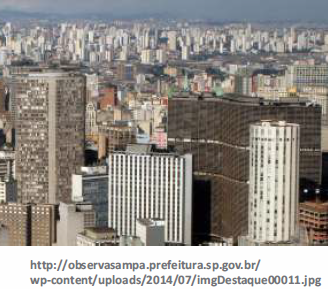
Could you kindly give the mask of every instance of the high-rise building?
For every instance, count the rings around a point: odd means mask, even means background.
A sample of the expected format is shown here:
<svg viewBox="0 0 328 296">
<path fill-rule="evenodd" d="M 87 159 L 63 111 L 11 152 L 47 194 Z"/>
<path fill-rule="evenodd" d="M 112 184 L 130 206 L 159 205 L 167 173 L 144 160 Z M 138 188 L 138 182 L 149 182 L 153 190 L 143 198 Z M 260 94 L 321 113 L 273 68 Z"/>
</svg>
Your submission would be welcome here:
<svg viewBox="0 0 328 296">
<path fill-rule="evenodd" d="M 169 50 L 172 51 L 176 51 L 177 49 L 177 32 L 175 31 L 169 31 L 168 34 L 168 38 Z"/>
<path fill-rule="evenodd" d="M 16 153 L 16 172 L 18 184 L 18 200 L 24 203 L 49 204 L 55 204 L 60 201 L 69 201 L 71 196 L 71 177 L 84 163 L 85 87 L 85 77 L 79 73 L 50 70 L 42 70 L 34 72 L 14 76 L 12 80 L 12 90 L 16 105 L 16 136 L 17 140 Z"/>
<path fill-rule="evenodd" d="M 4 204 L 0 204 L 0 228 L 0 243 L 9 246 L 50 246 L 54 244 L 56 239 L 56 226 L 55 222 L 56 218 L 56 207 L 52 205 L 42 205 L 6 203 Z"/>
<path fill-rule="evenodd" d="M 31 205 L 31 246 L 52 246 L 56 241 L 56 227 L 57 207 L 53 205 L 42 205 Z"/>
<path fill-rule="evenodd" d="M 201 239 L 228 237 L 237 237 L 241 235 L 246 235 L 248 222 L 249 162 L 249 151 L 250 147 L 249 136 L 251 124 L 264 120 L 284 121 L 299 124 L 301 129 L 300 144 L 300 179 L 320 184 L 321 180 L 321 107 L 306 100 L 299 100 L 283 99 L 278 102 L 252 97 L 244 97 L 236 95 L 227 95 L 222 97 L 183 95 L 169 100 L 168 113 L 168 144 L 175 146 L 180 153 L 189 153 L 193 154 L 194 182 L 194 226 L 195 236 Z"/>
<path fill-rule="evenodd" d="M 30 205 L 14 204 L 0 204 L 0 223 L 1 227 L 0 232 L 0 240 L 3 245 L 10 246 L 31 246 L 31 225 L 30 227 L 31 214 Z"/>
<path fill-rule="evenodd" d="M 166 225 L 165 238 L 166 243 L 181 245 L 191 245 L 192 233 L 191 225 L 192 205 L 192 159 L 191 155 L 181 155 L 174 153 L 160 153 L 152 150 L 152 145 L 128 145 L 126 150 L 122 152 L 114 152 L 109 155 L 109 222 L 108 227 L 114 228 L 119 236 L 136 236 L 136 221 L 139 219 L 146 219 L 148 218 L 164 220 Z"/>
<path fill-rule="evenodd" d="M 183 46 L 182 49 L 182 60 L 189 60 L 190 53 L 190 49 L 189 46 Z"/>
<path fill-rule="evenodd" d="M 277 122 L 264 121 L 250 126 L 250 151 L 249 200 L 249 220 L 248 235 L 250 240 L 254 242 L 263 244 L 268 243 L 283 243 L 297 241 L 298 235 L 298 214 L 299 192 L 299 156 L 300 130 L 299 125 L 295 124 L 287 123 L 283 121 Z"/>
</svg>

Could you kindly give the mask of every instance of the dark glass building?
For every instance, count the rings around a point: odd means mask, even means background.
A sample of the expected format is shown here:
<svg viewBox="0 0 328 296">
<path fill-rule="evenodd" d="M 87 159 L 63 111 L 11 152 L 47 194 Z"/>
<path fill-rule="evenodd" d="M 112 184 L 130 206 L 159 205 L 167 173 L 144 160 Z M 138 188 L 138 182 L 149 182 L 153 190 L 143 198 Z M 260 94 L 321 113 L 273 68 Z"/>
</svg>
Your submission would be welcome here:
<svg viewBox="0 0 328 296">
<path fill-rule="evenodd" d="M 180 153 L 192 153 L 194 161 L 194 204 L 193 229 L 195 242 L 206 239 L 219 239 L 223 237 L 236 237 L 247 234 L 248 212 L 249 151 L 249 132 L 251 124 L 264 120 L 286 121 L 299 124 L 301 128 L 300 148 L 300 176 L 301 180 L 320 183 L 321 179 L 321 107 L 304 99 L 290 98 L 283 99 L 279 102 L 250 97 L 241 97 L 233 94 L 223 97 L 201 96 L 186 94 L 169 100 L 168 113 L 168 137 L 169 145 L 174 145 Z"/>
</svg>

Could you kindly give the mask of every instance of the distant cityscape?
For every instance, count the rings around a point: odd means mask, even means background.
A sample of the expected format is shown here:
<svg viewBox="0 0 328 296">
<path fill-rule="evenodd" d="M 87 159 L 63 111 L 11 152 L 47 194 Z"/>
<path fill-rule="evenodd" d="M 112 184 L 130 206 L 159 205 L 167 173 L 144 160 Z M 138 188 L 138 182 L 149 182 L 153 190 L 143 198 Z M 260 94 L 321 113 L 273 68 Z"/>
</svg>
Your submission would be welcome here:
<svg viewBox="0 0 328 296">
<path fill-rule="evenodd" d="M 88 19 L 72 20 L 43 19 L 39 17 L 10 15 L 10 20 L 0 21 L 0 246 L 328 246 L 328 25 L 271 23 L 213 22 L 186 20 L 145 19 L 95 20 Z"/>
</svg>

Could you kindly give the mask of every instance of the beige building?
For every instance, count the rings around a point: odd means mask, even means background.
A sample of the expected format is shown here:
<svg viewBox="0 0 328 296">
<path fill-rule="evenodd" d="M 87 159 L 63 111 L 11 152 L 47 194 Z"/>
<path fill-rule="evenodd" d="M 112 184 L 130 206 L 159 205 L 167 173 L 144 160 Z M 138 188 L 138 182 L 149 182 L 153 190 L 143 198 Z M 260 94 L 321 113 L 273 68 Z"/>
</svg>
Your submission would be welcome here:
<svg viewBox="0 0 328 296">
<path fill-rule="evenodd" d="M 0 204 L 0 222 L 1 226 L 0 233 L 0 241 L 2 245 L 11 246 L 27 246 L 31 245 L 31 232 L 30 221 L 31 207 L 30 205 L 14 204 Z"/>
<path fill-rule="evenodd" d="M 32 205 L 31 210 L 31 246 L 51 246 L 55 243 L 56 239 L 56 206 L 50 205 Z"/>
<path fill-rule="evenodd" d="M 55 204 L 60 201 L 69 201 L 71 189 L 71 175 L 77 171 L 84 163 L 84 157 L 85 79 L 83 75 L 73 72 L 41 69 L 41 70 L 13 76 L 11 87 L 16 107 L 16 128 L 17 134 L 16 163 L 16 169 L 18 185 L 18 200 L 24 203 L 49 204 Z"/>
<path fill-rule="evenodd" d="M 56 207 L 52 205 L 39 205 L 7 203 L 5 204 L 0 204 L 0 245 L 15 246 L 50 246 L 54 244 L 56 236 L 55 219 Z"/>
</svg>

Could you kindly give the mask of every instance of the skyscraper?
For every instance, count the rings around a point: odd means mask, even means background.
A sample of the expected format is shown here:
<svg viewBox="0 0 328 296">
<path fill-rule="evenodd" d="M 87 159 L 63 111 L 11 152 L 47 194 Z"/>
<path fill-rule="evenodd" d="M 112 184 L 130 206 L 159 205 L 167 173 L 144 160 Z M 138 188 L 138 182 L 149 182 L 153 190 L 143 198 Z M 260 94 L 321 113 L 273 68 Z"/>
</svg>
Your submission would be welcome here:
<svg viewBox="0 0 328 296">
<path fill-rule="evenodd" d="M 71 196 L 71 177 L 84 163 L 84 156 L 85 78 L 80 74 L 69 71 L 40 70 L 24 74 L 14 75 L 11 86 L 16 107 L 16 113 L 15 117 L 17 134 L 16 160 L 16 173 L 18 184 L 18 200 L 24 203 L 49 204 L 55 204 L 61 201 L 69 201 Z"/>
<path fill-rule="evenodd" d="M 298 234 L 298 212 L 299 190 L 299 160 L 300 130 L 299 125 L 283 122 L 285 121 L 275 122 L 264 121 L 250 126 L 250 165 L 249 198 L 249 223 L 248 234 L 251 241 L 262 244 L 269 243 L 284 243 L 296 241 Z"/>
<path fill-rule="evenodd" d="M 188 95 L 169 99 L 168 114 L 168 144 L 175 146 L 178 152 L 193 154 L 194 182 L 194 226 L 195 236 L 201 239 L 206 238 L 236 237 L 247 234 L 248 220 L 248 210 L 249 152 L 250 146 L 249 139 L 250 125 L 263 120 L 274 120 L 292 122 L 300 125 L 301 132 L 300 141 L 300 179 L 314 182 L 320 184 L 321 180 L 321 107 L 306 100 L 283 99 L 278 102 L 257 98 L 234 95 L 228 95 L 220 97 Z"/>
<path fill-rule="evenodd" d="M 108 189 L 109 195 L 109 222 L 108 227 L 114 228 L 119 236 L 136 236 L 136 223 L 138 219 L 160 219 L 165 221 L 166 228 L 165 233 L 165 240 L 167 243 L 180 245 L 191 245 L 192 234 L 191 230 L 192 200 L 192 156 L 173 153 L 158 153 L 152 150 L 151 145 L 128 145 L 125 151 L 121 151 L 114 152 L 109 155 L 109 185 Z"/>
</svg>

